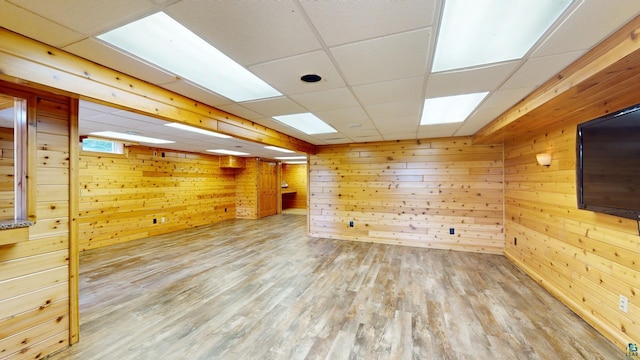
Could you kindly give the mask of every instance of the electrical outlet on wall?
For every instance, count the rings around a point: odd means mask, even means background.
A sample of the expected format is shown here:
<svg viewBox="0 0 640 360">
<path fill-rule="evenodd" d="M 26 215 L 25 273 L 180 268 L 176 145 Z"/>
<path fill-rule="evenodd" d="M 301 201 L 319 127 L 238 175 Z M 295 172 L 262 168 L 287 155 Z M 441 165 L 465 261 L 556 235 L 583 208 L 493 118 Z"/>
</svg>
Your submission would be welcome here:
<svg viewBox="0 0 640 360">
<path fill-rule="evenodd" d="M 619 295 L 619 309 L 625 313 L 628 313 L 628 298 L 622 295 Z"/>
</svg>

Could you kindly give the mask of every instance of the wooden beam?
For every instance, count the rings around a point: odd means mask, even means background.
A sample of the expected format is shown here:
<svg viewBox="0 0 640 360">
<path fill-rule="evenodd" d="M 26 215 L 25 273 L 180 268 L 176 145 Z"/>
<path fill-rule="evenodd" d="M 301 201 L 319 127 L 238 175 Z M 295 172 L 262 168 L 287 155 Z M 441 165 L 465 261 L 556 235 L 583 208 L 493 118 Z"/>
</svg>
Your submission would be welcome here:
<svg viewBox="0 0 640 360">
<path fill-rule="evenodd" d="M 242 139 L 285 148 L 311 154 L 316 153 L 314 145 L 263 126 L 132 77 L 81 58 L 51 46 L 40 43 L 0 27 L 0 75 L 7 76 L 51 87 L 75 94 L 81 98 L 102 102 L 136 112 L 227 134 Z"/>
<path fill-rule="evenodd" d="M 70 99 L 69 150 L 69 192 L 70 196 L 69 203 L 69 305 L 69 320 L 70 324 L 69 329 L 69 343 L 74 344 L 78 342 L 80 329 L 79 311 L 79 227 L 78 223 L 80 190 L 79 169 L 78 161 L 71 161 L 79 158 L 79 137 L 78 133 L 79 125 L 78 113 L 79 103 L 78 99 Z"/>
<path fill-rule="evenodd" d="M 536 128 L 542 128 L 574 112 L 592 105 L 593 97 L 585 96 L 584 93 L 597 94 L 613 93 L 621 85 L 607 81 L 616 75 L 621 79 L 638 76 L 640 71 L 637 61 L 640 48 L 640 17 L 636 17 L 613 35 L 609 37 L 517 104 L 477 132 L 474 137 L 474 143 L 486 144 L 503 142 L 506 136 L 524 136 Z M 610 106 L 603 106 L 590 117 L 597 117 L 620 108 Z M 617 106 L 631 105 L 638 100 L 627 97 L 629 100 L 619 100 Z"/>
</svg>

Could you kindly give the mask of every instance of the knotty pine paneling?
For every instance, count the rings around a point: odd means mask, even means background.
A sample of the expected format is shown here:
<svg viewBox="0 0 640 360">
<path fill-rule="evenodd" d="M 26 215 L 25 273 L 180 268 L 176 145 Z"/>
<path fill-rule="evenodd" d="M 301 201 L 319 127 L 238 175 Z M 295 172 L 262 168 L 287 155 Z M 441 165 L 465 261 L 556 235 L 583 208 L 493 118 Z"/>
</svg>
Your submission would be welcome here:
<svg viewBox="0 0 640 360">
<path fill-rule="evenodd" d="M 576 180 L 576 125 L 582 121 L 566 121 L 543 132 L 532 133 L 527 137 L 508 138 L 505 144 L 505 230 L 506 242 L 505 255 L 579 315 L 620 347 L 624 349 L 629 342 L 640 343 L 640 241 L 636 221 L 577 209 Z M 552 152 L 553 159 L 549 168 L 536 164 L 535 155 L 542 152 Z M 629 313 L 625 314 L 617 308 L 620 293 L 629 299 Z"/>
<path fill-rule="evenodd" d="M 255 158 L 246 158 L 245 163 L 245 168 L 236 170 L 236 217 L 242 219 L 259 219 L 258 210 L 259 195 L 258 192 L 259 170 L 259 159 Z"/>
<path fill-rule="evenodd" d="M 14 132 L 13 128 L 0 128 L 0 220 L 10 220 L 14 218 L 15 192 L 14 188 L 15 184 L 14 172 Z"/>
<path fill-rule="evenodd" d="M 28 229 L 29 241 L 0 246 L 0 358 L 19 359 L 31 359 L 42 358 L 69 345 L 69 313 L 70 304 L 69 293 L 69 165 L 70 99 L 64 97 L 38 92 L 35 114 L 37 118 L 37 159 L 44 159 L 43 152 L 57 161 L 38 161 L 35 174 L 36 194 L 28 194 L 36 197 L 36 224 Z M 0 82 L 5 92 L 9 89 L 29 90 L 15 85 Z"/>
<path fill-rule="evenodd" d="M 296 194 L 291 194 L 283 195 L 282 200 L 282 208 L 284 209 L 288 208 L 305 209 L 307 208 L 307 164 L 288 164 L 284 163 L 282 166 L 282 178 L 288 185 L 287 190 L 295 190 Z"/>
<path fill-rule="evenodd" d="M 220 169 L 218 156 L 159 149 L 141 146 L 130 146 L 126 157 L 98 153 L 82 152 L 79 160 L 80 192 L 79 217 L 79 235 L 80 251 L 143 238 L 235 218 L 235 169 Z"/>
<path fill-rule="evenodd" d="M 309 168 L 310 232 L 312 236 L 454 250 L 502 254 L 504 246 L 503 221 L 503 150 L 501 145 L 472 145 L 470 137 L 370 143 L 318 147 L 318 154 L 311 156 Z M 448 232 L 451 227 L 455 230 L 453 235 Z M 349 226 L 352 220 L 355 226 Z"/>
</svg>

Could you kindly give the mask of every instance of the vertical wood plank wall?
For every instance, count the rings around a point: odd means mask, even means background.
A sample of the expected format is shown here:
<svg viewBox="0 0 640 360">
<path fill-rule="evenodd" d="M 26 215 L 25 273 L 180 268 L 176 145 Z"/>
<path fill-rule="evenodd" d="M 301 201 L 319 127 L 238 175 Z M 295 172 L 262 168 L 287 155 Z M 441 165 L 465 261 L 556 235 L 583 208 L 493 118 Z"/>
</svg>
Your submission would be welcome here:
<svg viewBox="0 0 640 360">
<path fill-rule="evenodd" d="M 575 144 L 577 123 L 588 119 L 582 119 L 535 134 L 527 138 L 508 139 L 505 144 L 505 222 L 506 244 L 505 255 L 593 326 L 623 349 L 628 342 L 640 343 L 640 255 L 640 241 L 636 221 L 577 209 L 576 180 L 576 155 Z M 549 151 L 553 157 L 552 164 L 547 168 L 536 163 L 535 154 Z M 629 299 L 629 313 L 625 314 L 617 308 L 620 293 Z"/>
<path fill-rule="evenodd" d="M 31 359 L 40 358 L 67 346 L 69 342 L 69 269 L 68 265 L 69 245 L 69 98 L 51 95 L 38 97 L 37 108 L 37 145 L 36 204 L 37 223 L 29 229 L 29 241 L 0 247 L 0 322 L 0 358 Z"/>
<path fill-rule="evenodd" d="M 79 228 L 81 250 L 100 247 L 235 218 L 235 170 L 219 168 L 219 156 L 173 151 L 140 146 L 131 146 L 127 156 L 121 156 L 87 152 L 81 152 L 79 164 L 80 183 Z"/>
<path fill-rule="evenodd" d="M 503 145 L 472 145 L 470 137 L 354 144 L 318 147 L 318 155 L 311 156 L 309 165 L 310 203 L 309 214 L 311 235 L 315 236 L 413 246 L 502 254 L 504 246 L 503 221 Z M 454 228 L 454 234 L 450 234 L 449 228 Z"/>
<path fill-rule="evenodd" d="M 259 166 L 259 160 L 256 158 L 246 158 L 245 163 L 245 167 L 242 169 L 238 169 L 236 175 L 236 217 L 240 219 L 258 219 L 258 188 Z"/>
<path fill-rule="evenodd" d="M 295 190 L 296 194 L 286 195 L 282 197 L 283 201 L 282 206 L 283 209 L 290 208 L 303 209 L 307 208 L 307 164 L 286 164 L 282 164 L 282 179 L 287 182 L 289 190 Z"/>
<path fill-rule="evenodd" d="M 14 128 L 0 128 L 0 220 L 10 220 L 14 218 L 15 195 L 14 184 L 15 180 L 14 175 Z"/>
</svg>

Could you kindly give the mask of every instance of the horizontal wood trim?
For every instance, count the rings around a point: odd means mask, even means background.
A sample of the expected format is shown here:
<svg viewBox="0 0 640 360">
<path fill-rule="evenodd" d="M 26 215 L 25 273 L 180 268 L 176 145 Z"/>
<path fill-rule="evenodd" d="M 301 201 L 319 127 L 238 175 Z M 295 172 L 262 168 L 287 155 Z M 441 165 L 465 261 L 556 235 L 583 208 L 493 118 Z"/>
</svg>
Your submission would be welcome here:
<svg viewBox="0 0 640 360">
<path fill-rule="evenodd" d="M 307 153 L 315 153 L 315 146 L 308 143 L 177 94 L 78 57 L 59 49 L 40 43 L 4 29 L 0 27 L 0 74 L 62 90 L 68 93 L 77 94 L 82 98 L 102 102 L 136 112 L 153 115 L 165 119 L 227 134 L 239 138 Z"/>
<path fill-rule="evenodd" d="M 558 74 L 500 116 L 477 132 L 474 136 L 474 143 L 501 143 L 507 136 L 516 136 L 525 137 L 533 131 L 542 131 L 554 126 L 558 119 L 577 116 L 581 117 L 594 118 L 636 103 L 633 94 L 639 91 L 640 65 L 640 17 L 637 17 Z M 605 101 L 604 98 L 610 98 L 614 101 Z"/>
<path fill-rule="evenodd" d="M 10 229 L 0 230 L 0 246 L 6 245 L 13 244 L 29 240 L 29 227 L 24 227 L 22 228 Z M 1 247 L 0 250 L 1 252 Z"/>
</svg>

